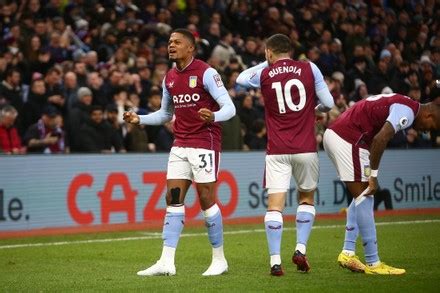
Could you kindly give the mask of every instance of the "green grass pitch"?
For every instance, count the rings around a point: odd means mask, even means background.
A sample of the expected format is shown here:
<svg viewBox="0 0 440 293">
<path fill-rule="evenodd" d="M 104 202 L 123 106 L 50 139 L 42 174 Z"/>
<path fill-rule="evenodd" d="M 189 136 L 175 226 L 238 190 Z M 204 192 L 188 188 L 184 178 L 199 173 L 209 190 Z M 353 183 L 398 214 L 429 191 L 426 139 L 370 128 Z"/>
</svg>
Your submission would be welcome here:
<svg viewBox="0 0 440 293">
<path fill-rule="evenodd" d="M 440 292 L 440 216 L 421 216 L 381 217 L 377 221 L 379 252 L 382 262 L 407 269 L 407 274 L 402 276 L 375 276 L 349 272 L 338 267 L 336 259 L 341 249 L 344 233 L 343 220 L 317 220 L 310 239 L 307 252 L 312 269 L 308 274 L 299 273 L 291 262 L 295 239 L 294 223 L 285 221 L 282 247 L 282 257 L 285 274 L 282 278 L 269 276 L 268 252 L 263 225 L 225 226 L 225 251 L 229 264 L 229 273 L 216 277 L 202 277 L 201 273 L 210 265 L 211 250 L 204 228 L 185 228 L 176 255 L 177 276 L 171 277 L 138 277 L 135 272 L 152 264 L 160 257 L 162 243 L 159 231 L 143 231 L 106 233 L 0 240 L 0 292 L 33 292 L 102 291 L 125 292 L 129 291 L 152 292 L 317 292 Z M 358 253 L 363 260 L 362 245 L 358 240 Z"/>
</svg>

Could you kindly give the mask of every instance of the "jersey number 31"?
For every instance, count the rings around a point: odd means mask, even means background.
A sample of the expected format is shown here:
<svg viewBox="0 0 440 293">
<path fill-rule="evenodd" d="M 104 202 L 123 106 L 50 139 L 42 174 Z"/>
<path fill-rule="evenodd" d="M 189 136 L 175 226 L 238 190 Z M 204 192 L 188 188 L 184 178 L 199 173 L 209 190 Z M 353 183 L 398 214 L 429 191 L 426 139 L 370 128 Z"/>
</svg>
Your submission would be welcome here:
<svg viewBox="0 0 440 293">
<path fill-rule="evenodd" d="M 272 83 L 272 89 L 275 89 L 280 114 L 286 113 L 286 108 L 286 103 L 289 109 L 295 112 L 299 111 L 303 109 L 306 103 L 306 93 L 305 88 L 303 84 L 300 80 L 296 79 L 289 79 L 285 84 L 283 89 L 281 82 L 276 82 Z M 294 104 L 292 99 L 291 90 L 292 86 L 296 86 L 298 88 L 299 96 L 299 104 Z"/>
</svg>

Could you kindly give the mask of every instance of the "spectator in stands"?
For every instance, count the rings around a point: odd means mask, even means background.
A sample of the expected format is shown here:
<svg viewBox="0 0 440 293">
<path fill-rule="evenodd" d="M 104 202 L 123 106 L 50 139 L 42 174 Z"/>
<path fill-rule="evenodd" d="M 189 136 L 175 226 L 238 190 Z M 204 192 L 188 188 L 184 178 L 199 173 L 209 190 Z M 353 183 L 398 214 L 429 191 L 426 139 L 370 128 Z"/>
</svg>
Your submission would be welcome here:
<svg viewBox="0 0 440 293">
<path fill-rule="evenodd" d="M 344 88 L 346 89 L 347 93 L 351 93 L 355 88 L 355 80 L 357 79 L 361 80 L 368 85 L 370 82 L 371 77 L 371 73 L 367 67 L 367 61 L 365 57 L 361 56 L 359 57 L 355 57 L 353 61 L 354 66 L 349 70 L 348 70 L 346 75 Z"/>
<path fill-rule="evenodd" d="M 4 80 L 0 84 L 0 106 L 5 104 L 9 104 L 13 106 L 20 112 L 23 107 L 23 100 L 22 96 L 23 96 L 21 85 L 21 74 L 18 68 L 11 68 L 6 71 L 6 75 Z"/>
<path fill-rule="evenodd" d="M 14 125 L 16 119 L 18 114 L 17 110 L 11 105 L 7 105 L 0 109 L 0 153 L 7 154 L 25 154 L 26 150 L 22 145 L 20 136 L 17 129 Z"/>
<path fill-rule="evenodd" d="M 77 94 L 79 87 L 78 88 L 77 76 L 75 72 L 71 71 L 68 71 L 64 76 L 64 81 L 62 87 L 62 94 L 63 98 L 67 101 L 67 107 L 69 111 L 73 106 L 75 104 L 78 102 L 78 98 Z"/>
<path fill-rule="evenodd" d="M 410 69 L 409 64 L 407 61 L 402 61 L 397 67 L 397 68 L 391 76 L 390 86 L 393 90 L 395 92 L 401 92 L 405 93 L 409 91 L 409 86 L 405 81 L 408 75 Z"/>
<path fill-rule="evenodd" d="M 108 103 L 114 102 L 113 101 L 113 97 L 115 93 L 116 92 L 120 89 L 122 82 L 123 75 L 122 72 L 117 69 L 112 69 L 109 74 L 109 75 L 108 79 L 104 81 L 103 89 L 107 102 Z"/>
<path fill-rule="evenodd" d="M 79 148 L 80 152 L 97 153 L 125 152 L 122 139 L 106 120 L 104 120 L 104 112 L 100 106 L 92 106 L 90 112 L 90 119 L 81 126 L 80 131 L 81 135 L 79 138 Z"/>
<path fill-rule="evenodd" d="M 256 119 L 258 120 L 253 121 L 251 130 L 247 135 L 245 138 L 245 142 L 247 146 L 248 146 L 250 150 L 262 150 L 266 149 L 267 141 L 267 133 L 265 124 L 264 120 L 260 119 Z"/>
<path fill-rule="evenodd" d="M 382 89 L 385 87 L 390 86 L 391 80 L 389 65 L 388 57 L 381 56 L 381 59 L 378 61 L 376 70 L 373 74 L 372 77 L 369 82 L 365 81 L 368 85 L 368 87 L 369 91 L 373 94 L 380 94 Z M 387 54 L 386 54 L 385 56 L 391 56 Z"/>
<path fill-rule="evenodd" d="M 218 23 L 212 22 L 209 25 L 208 30 L 206 34 L 204 34 L 204 38 L 208 41 L 210 47 L 209 51 L 212 52 L 212 51 L 217 45 L 220 41 L 221 37 L 221 33 L 220 26 Z"/>
<path fill-rule="evenodd" d="M 366 85 L 365 91 L 372 94 L 380 93 L 386 85 L 401 93 L 407 93 L 412 88 L 420 88 L 420 101 L 425 102 L 435 99 L 435 81 L 440 75 L 440 41 L 435 14 L 440 5 L 434 1 L 426 1 L 412 5 L 399 3 L 404 1 L 347 1 L 286 1 L 186 1 L 186 5 L 179 6 L 176 1 L 149 1 L 143 6 L 134 1 L 117 1 L 113 4 L 100 3 L 93 5 L 86 1 L 75 1 L 64 6 L 58 1 L 29 0 L 20 7 L 13 1 L 6 1 L 0 14 L 8 14 L 0 19 L 1 30 L 0 35 L 0 92 L 0 104 L 11 103 L 18 111 L 17 126 L 21 135 L 28 126 L 40 119 L 42 107 L 47 103 L 57 106 L 65 117 L 70 117 L 74 99 L 78 87 L 88 86 L 93 92 L 93 104 L 106 108 L 107 104 L 112 103 L 114 94 L 121 86 L 137 93 L 140 99 L 140 108 L 146 108 L 153 84 L 160 88 L 164 74 L 171 64 L 160 56 L 167 56 L 164 43 L 174 25 L 185 26 L 195 35 L 198 45 L 197 56 L 206 61 L 231 83 L 225 84 L 231 95 L 236 91 L 241 94 L 233 82 L 235 69 L 224 65 L 232 59 L 210 55 L 215 47 L 222 48 L 219 44 L 223 35 L 236 56 L 231 60 L 243 60 L 246 66 L 256 65 L 264 56 L 263 39 L 274 32 L 284 32 L 289 36 L 295 48 L 294 57 L 300 59 L 308 58 L 315 62 L 328 80 L 336 72 L 340 72 L 344 78 L 335 83 L 333 94 L 336 100 L 342 101 L 340 95 L 353 97 L 355 93 L 355 80 L 360 78 Z M 32 90 L 35 79 L 39 79 L 38 74 L 43 75 L 46 90 L 39 103 L 34 104 L 36 97 Z M 76 74 L 77 86 L 71 89 L 65 87 L 65 81 L 70 79 L 72 72 Z M 20 76 L 21 82 L 12 85 L 10 73 L 14 70 L 14 77 Z M 334 111 L 332 117 L 345 110 L 346 105 L 339 103 L 339 109 Z M 36 82 L 36 87 L 41 89 L 40 82 Z M 150 138 L 149 143 L 154 146 L 154 140 Z M 11 95 L 18 97 L 11 102 Z M 251 108 L 255 109 L 259 105 L 253 104 Z"/>
<path fill-rule="evenodd" d="M 361 80 L 357 79 L 356 81 L 355 79 L 355 90 L 349 98 L 349 106 L 351 106 L 355 103 L 359 101 L 368 97 L 369 95 L 367 85 Z"/>
<path fill-rule="evenodd" d="M 156 147 L 156 151 L 161 152 L 168 152 L 170 151 L 174 141 L 173 126 L 174 121 L 170 121 L 165 123 L 162 128 L 160 128 L 155 141 L 154 143 Z"/>
<path fill-rule="evenodd" d="M 237 111 L 241 121 L 245 126 L 247 130 L 249 130 L 253 128 L 253 122 L 257 119 L 259 118 L 259 114 L 257 110 L 254 108 L 253 103 L 253 98 L 251 94 L 247 93 L 238 96 L 237 99 L 242 102 L 240 103 L 242 107 L 239 107 Z"/>
<path fill-rule="evenodd" d="M 106 62 L 113 56 L 117 49 L 117 35 L 115 31 L 113 29 L 109 28 L 104 37 L 104 39 L 100 46 L 97 49 L 98 56 L 98 60 L 102 62 Z"/>
<path fill-rule="evenodd" d="M 233 36 L 231 32 L 229 31 L 224 31 L 221 35 L 221 39 L 219 43 L 213 49 L 211 57 L 220 60 L 220 69 L 223 70 L 228 66 L 231 58 L 237 56 L 236 52 L 232 46 L 233 42 Z"/>
<path fill-rule="evenodd" d="M 145 153 L 150 151 L 148 137 L 144 125 L 136 125 L 128 123 L 127 125 L 126 123 L 127 133 L 124 140 L 125 149 L 129 152 Z"/>
<path fill-rule="evenodd" d="M 245 45 L 244 52 L 241 53 L 242 62 L 247 66 L 245 67 L 251 67 L 256 65 L 263 61 L 263 58 L 260 57 L 257 50 L 258 49 L 258 45 L 255 37 L 248 37 L 246 40 Z"/>
<path fill-rule="evenodd" d="M 103 80 L 99 73 L 95 71 L 88 73 L 87 78 L 87 85 L 84 87 L 88 87 L 91 90 L 93 99 L 92 102 L 93 105 L 98 105 L 102 107 L 105 107 L 108 103 L 107 99 L 106 98 L 103 86 Z"/>
<path fill-rule="evenodd" d="M 158 87 L 153 87 L 150 95 L 148 98 L 147 110 L 147 114 L 154 112 L 160 109 L 161 105 L 161 92 Z M 153 152 L 156 151 L 156 147 L 154 143 L 157 139 L 158 134 L 161 129 L 164 126 L 162 125 L 153 126 L 155 125 L 149 125 L 146 129 L 148 138 L 150 143 L 151 143 L 149 146 L 149 150 Z"/>
<path fill-rule="evenodd" d="M 415 100 L 420 102 L 421 101 L 421 97 L 422 95 L 421 91 L 419 87 L 415 86 L 416 87 L 411 87 L 408 91 L 407 96 L 408 96 Z"/>
<path fill-rule="evenodd" d="M 115 135 L 119 136 L 118 140 L 123 141 L 127 133 L 127 128 L 125 123 L 120 123 L 119 118 L 118 107 L 114 104 L 109 104 L 106 106 L 105 113 L 105 117 L 106 117 L 105 121 L 112 127 L 115 132 Z"/>
<path fill-rule="evenodd" d="M 62 93 L 61 84 L 63 79 L 62 72 L 59 67 L 53 66 L 55 67 L 50 68 L 45 75 L 44 79 L 46 84 L 46 92 L 48 96 L 48 97 L 61 95 Z"/>
<path fill-rule="evenodd" d="M 145 115 L 149 112 L 146 109 L 140 106 L 141 100 L 139 94 L 138 94 L 134 92 L 129 92 L 128 96 L 129 104 L 129 110 L 136 112 L 139 115 Z"/>
<path fill-rule="evenodd" d="M 243 145 L 244 145 L 241 122 L 240 118 L 237 114 L 229 120 L 222 123 L 222 150 L 230 150 L 238 151 L 243 150 Z"/>
<path fill-rule="evenodd" d="M 80 138 L 82 135 L 81 131 L 81 127 L 89 120 L 90 114 L 90 108 L 93 100 L 92 93 L 88 87 L 83 87 L 78 89 L 77 95 L 78 97 L 78 102 L 75 104 L 73 106 L 69 113 L 68 119 L 68 125 L 70 148 L 72 152 L 79 152 L 82 148 L 80 144 L 81 140 Z"/>
<path fill-rule="evenodd" d="M 48 97 L 46 91 L 46 86 L 44 80 L 41 78 L 37 78 L 32 81 L 27 101 L 24 106 L 23 116 L 23 128 L 26 129 L 31 125 L 37 122 L 40 118 L 42 114 L 43 108 L 47 105 L 48 101 Z"/>
<path fill-rule="evenodd" d="M 54 105 L 47 105 L 44 109 L 40 120 L 28 128 L 24 136 L 24 141 L 27 147 L 28 153 L 37 153 L 52 154 L 69 152 L 66 145 L 65 134 L 64 130 L 62 129 L 63 121 L 60 111 Z"/>
<path fill-rule="evenodd" d="M 84 62 L 79 61 L 74 63 L 74 67 L 73 71 L 76 75 L 77 79 L 77 85 L 78 87 L 82 87 L 87 86 L 87 66 L 85 62 Z"/>
<path fill-rule="evenodd" d="M 341 95 L 345 94 L 344 83 L 344 81 L 345 77 L 343 73 L 338 71 L 335 71 L 331 76 L 331 77 L 325 79 L 331 93 L 335 100 Z"/>
</svg>

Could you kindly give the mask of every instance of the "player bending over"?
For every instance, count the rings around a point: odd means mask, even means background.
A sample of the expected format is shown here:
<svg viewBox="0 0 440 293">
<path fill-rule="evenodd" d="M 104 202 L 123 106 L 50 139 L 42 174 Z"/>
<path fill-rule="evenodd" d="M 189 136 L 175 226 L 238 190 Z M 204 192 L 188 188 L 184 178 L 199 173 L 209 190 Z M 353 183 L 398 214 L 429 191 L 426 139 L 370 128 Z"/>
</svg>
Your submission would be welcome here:
<svg viewBox="0 0 440 293">
<path fill-rule="evenodd" d="M 389 274 L 396 275 L 405 273 L 404 269 L 395 268 L 380 261 L 378 253 L 377 240 L 373 209 L 374 201 L 373 196 L 378 188 L 378 170 L 381 157 L 388 143 L 397 131 L 408 128 L 412 125 L 413 129 L 425 131 L 440 129 L 440 105 L 433 102 L 425 104 L 421 104 L 405 96 L 398 94 L 389 94 L 372 96 L 355 104 L 341 115 L 325 132 L 323 141 L 325 150 L 335 166 L 340 180 L 344 182 L 349 191 L 354 198 L 347 210 L 347 219 L 344 246 L 338 258 L 339 265 L 356 272 L 364 272 L 368 274 Z M 356 239 L 360 232 L 364 247 L 366 266 L 361 262 L 355 253 Z"/>
</svg>

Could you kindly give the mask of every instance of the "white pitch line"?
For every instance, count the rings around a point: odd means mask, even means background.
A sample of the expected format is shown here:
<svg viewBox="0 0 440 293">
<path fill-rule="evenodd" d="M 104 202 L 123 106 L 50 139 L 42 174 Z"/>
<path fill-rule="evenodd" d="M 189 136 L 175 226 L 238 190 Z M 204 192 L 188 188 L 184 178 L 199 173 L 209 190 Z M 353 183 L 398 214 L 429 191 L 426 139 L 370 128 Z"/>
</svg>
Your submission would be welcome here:
<svg viewBox="0 0 440 293">
<path fill-rule="evenodd" d="M 144 240 L 153 239 L 161 239 L 161 233 L 156 233 L 156 232 L 146 236 L 117 238 L 95 239 L 88 240 L 66 241 L 57 242 L 37 243 L 20 244 L 4 245 L 0 246 L 0 249 L 25 248 L 32 247 L 60 246 L 63 245 L 78 244 L 101 243 L 115 242 L 122 241 Z M 414 224 L 440 223 L 440 219 L 435 219 L 433 220 L 424 220 L 406 221 L 384 222 L 379 222 L 375 224 L 378 226 L 399 225 Z M 225 231 L 224 234 L 227 235 L 245 234 L 254 233 L 260 233 L 265 232 L 265 229 L 252 229 L 248 230 Z M 315 229 L 324 229 L 341 228 L 345 227 L 345 225 L 320 225 L 312 227 Z M 205 231 L 204 233 L 185 233 L 180 236 L 182 237 L 195 237 L 208 235 Z M 282 230 L 295 230 L 295 228 L 285 228 Z"/>
</svg>

